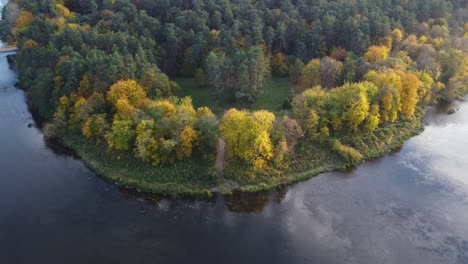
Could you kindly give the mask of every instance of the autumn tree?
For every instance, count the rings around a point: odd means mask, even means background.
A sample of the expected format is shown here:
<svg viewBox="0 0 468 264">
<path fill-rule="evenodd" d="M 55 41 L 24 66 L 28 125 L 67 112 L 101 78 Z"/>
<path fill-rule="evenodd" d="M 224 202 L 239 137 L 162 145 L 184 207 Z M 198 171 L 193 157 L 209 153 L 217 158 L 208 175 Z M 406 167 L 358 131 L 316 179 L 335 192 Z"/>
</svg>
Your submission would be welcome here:
<svg viewBox="0 0 468 264">
<path fill-rule="evenodd" d="M 375 63 L 378 61 L 384 60 L 388 57 L 389 53 L 389 48 L 384 46 L 374 46 L 376 45 L 369 47 L 367 51 L 364 56 L 365 56 L 366 60 L 371 63 Z"/>
<path fill-rule="evenodd" d="M 111 149 L 123 151 L 127 151 L 133 149 L 133 141 L 135 137 L 135 130 L 133 129 L 133 125 L 132 121 L 114 120 L 111 127 L 111 131 L 106 134 L 107 143 Z"/>
<path fill-rule="evenodd" d="M 401 78 L 402 85 L 401 98 L 401 112 L 407 116 L 413 116 L 416 109 L 416 104 L 419 102 L 418 91 L 420 85 L 420 81 L 418 77 L 414 74 L 409 72 L 398 71 L 397 73 Z"/>
<path fill-rule="evenodd" d="M 311 88 L 313 87 L 321 84 L 321 67 L 320 60 L 316 59 L 314 59 L 310 61 L 303 67 L 301 75 L 299 82 L 302 87 Z"/>
<path fill-rule="evenodd" d="M 109 128 L 106 117 L 106 114 L 97 114 L 89 117 L 84 124 L 82 129 L 82 133 L 87 139 L 91 139 L 92 138 L 99 142 L 105 135 L 108 132 Z"/>
<path fill-rule="evenodd" d="M 107 100 L 115 106 L 119 99 L 125 99 L 132 105 L 137 105 L 142 99 L 146 98 L 146 93 L 142 87 L 134 80 L 127 80 L 125 81 L 119 81 L 110 87 L 110 89 L 107 95 Z"/>
<path fill-rule="evenodd" d="M 321 83 L 322 87 L 330 89 L 331 88 L 335 87 L 338 83 L 341 73 L 343 67 L 343 63 L 334 59 L 330 57 L 325 57 L 321 59 L 320 63 Z"/>
<path fill-rule="evenodd" d="M 251 164 L 257 170 L 263 169 L 273 157 L 274 153 L 274 148 L 270 136 L 275 118 L 273 114 L 267 111 L 259 111 L 252 113 L 242 110 L 231 109 L 224 115 L 220 125 L 220 133 L 226 141 L 228 154 L 232 157 L 237 157 Z"/>
<path fill-rule="evenodd" d="M 183 130 L 181 131 L 180 136 L 180 141 L 179 146 L 177 150 L 177 158 L 180 160 L 190 157 L 192 154 L 193 149 L 199 144 L 200 135 L 199 134 L 192 126 L 185 126 Z"/>
</svg>

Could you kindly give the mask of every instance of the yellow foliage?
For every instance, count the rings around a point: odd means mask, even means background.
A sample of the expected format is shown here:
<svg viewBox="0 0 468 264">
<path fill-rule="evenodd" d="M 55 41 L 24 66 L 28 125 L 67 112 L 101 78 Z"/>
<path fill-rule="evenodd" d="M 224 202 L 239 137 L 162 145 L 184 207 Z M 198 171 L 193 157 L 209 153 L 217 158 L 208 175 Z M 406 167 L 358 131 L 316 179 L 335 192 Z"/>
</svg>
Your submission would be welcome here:
<svg viewBox="0 0 468 264">
<path fill-rule="evenodd" d="M 135 152 L 135 156 L 147 162 L 154 160 L 156 154 L 157 146 L 157 140 L 152 136 L 152 131 L 154 124 L 154 120 L 142 120 L 138 125 L 136 129 Z"/>
<path fill-rule="evenodd" d="M 334 139 L 331 143 L 333 150 L 334 150 L 341 156 L 348 161 L 356 163 L 362 161 L 363 157 L 364 158 L 362 154 L 357 150 L 349 146 L 343 144 L 339 141 Z"/>
<path fill-rule="evenodd" d="M 272 113 L 265 111 L 258 111 L 252 114 L 244 110 L 231 109 L 225 113 L 219 127 L 221 135 L 226 141 L 228 154 L 232 157 L 237 157 L 252 164 L 255 169 L 264 169 L 268 161 L 269 161 L 273 158 L 274 152 L 274 148 L 271 139 L 270 133 L 275 118 Z"/>
<path fill-rule="evenodd" d="M 116 104 L 119 99 L 126 99 L 131 104 L 135 106 L 143 99 L 146 98 L 146 93 L 142 87 L 134 80 L 126 80 L 124 81 L 119 81 L 110 87 L 110 89 L 107 95 L 107 100 L 114 105 Z"/>
<path fill-rule="evenodd" d="M 282 136 L 281 140 L 280 140 L 275 148 L 274 162 L 277 167 L 282 166 L 285 156 L 289 151 L 289 149 L 286 137 L 284 136 Z"/>
<path fill-rule="evenodd" d="M 105 115 L 101 114 L 102 115 L 94 115 L 87 119 L 82 129 L 82 134 L 88 139 L 94 137 L 98 139 L 99 141 L 99 138 L 104 136 L 105 133 L 108 128 L 108 125 L 105 118 Z"/>
<path fill-rule="evenodd" d="M 180 142 L 179 146 L 177 150 L 177 158 L 180 160 L 190 157 L 192 154 L 193 149 L 197 146 L 200 137 L 198 132 L 192 127 L 190 126 L 186 126 L 182 131 L 180 134 Z"/>
<path fill-rule="evenodd" d="M 372 132 L 376 129 L 378 128 L 380 121 L 380 110 L 378 105 L 372 105 L 372 106 L 366 121 L 365 127 L 368 131 Z"/>
<path fill-rule="evenodd" d="M 307 133 L 308 133 L 313 137 L 315 137 L 315 133 L 317 132 L 319 121 L 319 117 L 316 111 L 312 110 L 309 110 L 309 113 L 306 119 L 304 124 L 305 126 L 304 128 Z"/>
<path fill-rule="evenodd" d="M 338 115 L 333 115 L 331 120 L 331 124 L 333 128 L 334 131 L 338 131 L 342 129 L 342 121 L 341 117 L 337 116 Z"/>
<path fill-rule="evenodd" d="M 39 45 L 36 41 L 29 39 L 28 40 L 24 42 L 22 48 L 23 50 L 28 49 L 33 49 L 39 47 Z"/>
<path fill-rule="evenodd" d="M 62 16 L 66 18 L 70 18 L 74 17 L 74 14 L 67 8 L 61 4 L 56 4 L 55 7 L 56 11 L 59 16 Z"/>
<path fill-rule="evenodd" d="M 244 110 L 231 109 L 226 112 L 221 121 L 219 128 L 221 135 L 225 138 L 227 145 L 228 154 L 235 157 L 237 156 L 243 159 L 247 159 L 246 154 L 246 149 L 248 144 L 249 148 L 251 144 L 250 139 L 254 126 L 253 118 L 249 114 L 248 112 Z"/>
<path fill-rule="evenodd" d="M 372 63 L 376 63 L 378 61 L 384 60 L 388 57 L 390 50 L 388 47 L 382 46 L 378 46 L 372 45 L 374 46 L 370 46 L 364 56 L 368 62 Z"/>
<path fill-rule="evenodd" d="M 414 74 L 409 72 L 397 71 L 401 78 L 402 85 L 401 100 L 401 112 L 408 116 L 413 116 L 416 109 L 416 105 L 419 99 L 418 96 L 418 89 L 420 85 L 420 81 L 418 77 Z"/>
<path fill-rule="evenodd" d="M 257 153 L 256 154 L 261 157 L 265 160 L 271 160 L 273 157 L 273 145 L 272 145 L 269 133 L 266 131 L 261 131 L 258 135 L 256 139 L 255 138 L 254 146 Z"/>
<path fill-rule="evenodd" d="M 91 125 L 92 121 L 90 117 L 85 123 L 82 129 L 82 132 L 84 136 L 88 139 L 92 137 L 93 136 L 92 129 L 92 123 Z"/>
<path fill-rule="evenodd" d="M 181 99 L 177 107 L 177 111 L 178 119 L 181 122 L 185 125 L 193 124 L 193 122 L 195 119 L 197 114 L 193 106 L 191 97 L 185 97 Z"/>
<path fill-rule="evenodd" d="M 418 42 L 422 44 L 426 44 L 428 39 L 427 38 L 427 37 L 423 35 L 423 36 L 420 37 L 418 41 Z"/>
<path fill-rule="evenodd" d="M 393 122 L 398 118 L 398 112 L 397 103 L 400 99 L 398 93 L 395 88 L 388 86 L 387 85 L 383 91 L 381 102 L 382 106 L 382 117 L 384 121 L 388 121 Z"/>
<path fill-rule="evenodd" d="M 255 159 L 252 163 L 253 167 L 253 169 L 256 171 L 260 171 L 266 168 L 267 167 L 267 163 L 264 159 L 260 158 Z"/>
<path fill-rule="evenodd" d="M 381 92 L 381 102 L 382 106 L 381 110 L 381 114 L 384 121 L 389 121 L 394 122 L 398 118 L 398 114 L 401 110 L 402 107 L 401 102 L 401 95 L 403 91 L 403 87 L 401 78 L 398 74 L 390 70 L 382 72 L 378 72 L 371 71 L 365 75 L 365 79 L 373 83 L 378 87 Z"/>
<path fill-rule="evenodd" d="M 130 104 L 128 100 L 126 99 L 119 99 L 116 104 L 115 106 L 117 111 L 116 116 L 115 114 L 114 119 L 119 120 L 130 120 L 132 117 L 132 115 L 136 110 L 134 106 Z"/>
<path fill-rule="evenodd" d="M 387 47 L 390 52 L 392 50 L 393 40 L 391 37 L 384 37 L 379 40 L 379 42 L 382 46 Z"/>
<path fill-rule="evenodd" d="M 60 17 L 56 19 L 55 22 L 57 25 L 60 31 L 64 30 L 64 29 L 67 24 L 67 20 L 63 17 Z"/>
<path fill-rule="evenodd" d="M 418 94 L 421 101 L 426 102 L 426 103 L 430 101 L 432 96 L 432 92 L 431 89 L 434 83 L 434 79 L 432 78 L 430 74 L 421 71 L 416 73 L 420 81 L 420 84 L 418 90 Z"/>
<path fill-rule="evenodd" d="M 73 31 L 76 31 L 80 29 L 80 25 L 76 23 L 68 23 L 67 26 L 69 28 Z"/>
<path fill-rule="evenodd" d="M 321 84 L 321 67 L 320 60 L 318 59 L 313 59 L 306 65 L 305 66 L 302 71 L 299 82 L 302 87 L 310 88 Z"/>
<path fill-rule="evenodd" d="M 196 116 L 197 114 L 197 118 L 200 118 L 204 116 L 214 116 L 214 115 L 211 110 L 207 107 L 200 107 L 202 108 L 198 108 L 197 111 Z"/>
<path fill-rule="evenodd" d="M 210 32 L 211 40 L 214 42 L 216 42 L 218 39 L 220 32 L 219 30 L 212 29 Z"/>
<path fill-rule="evenodd" d="M 177 112 L 177 109 L 175 105 L 167 100 L 162 100 L 164 101 L 158 101 L 154 103 L 153 107 L 157 109 L 163 116 L 168 117 L 170 118 L 175 116 Z"/>
<path fill-rule="evenodd" d="M 394 43 L 395 43 L 399 44 L 402 40 L 403 38 L 403 34 L 401 30 L 399 29 L 394 29 L 391 34 L 393 42 Z"/>
<path fill-rule="evenodd" d="M 81 129 L 82 124 L 87 118 L 85 111 L 83 109 L 87 102 L 85 98 L 80 97 L 73 106 L 73 109 L 70 120 L 70 127 L 74 128 L 75 129 Z"/>
<path fill-rule="evenodd" d="M 275 115 L 272 113 L 268 111 L 264 110 L 260 110 L 253 113 L 252 116 L 253 116 L 255 120 L 257 125 L 258 125 L 258 129 L 263 130 L 269 132 L 272 130 L 274 121 L 275 121 Z"/>
<path fill-rule="evenodd" d="M 324 140 L 330 136 L 330 131 L 328 127 L 327 126 L 323 126 L 320 130 L 320 142 L 326 141 Z"/>
<path fill-rule="evenodd" d="M 13 30 L 13 32 L 23 32 L 27 30 L 31 24 L 34 18 L 33 14 L 31 12 L 27 11 L 21 11 L 21 13 L 19 17 L 17 18 L 16 22 L 16 26 Z"/>
</svg>

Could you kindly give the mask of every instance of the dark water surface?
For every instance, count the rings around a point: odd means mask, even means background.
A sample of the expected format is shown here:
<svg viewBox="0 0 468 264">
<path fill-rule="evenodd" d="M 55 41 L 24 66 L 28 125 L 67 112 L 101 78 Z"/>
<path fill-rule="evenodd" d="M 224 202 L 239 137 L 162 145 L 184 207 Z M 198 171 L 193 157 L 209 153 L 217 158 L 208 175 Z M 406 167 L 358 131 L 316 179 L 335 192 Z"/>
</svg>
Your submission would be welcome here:
<svg viewBox="0 0 468 264">
<path fill-rule="evenodd" d="M 98 178 L 77 159 L 55 152 L 45 145 L 40 129 L 27 127 L 33 121 L 25 103 L 23 92 L 13 87 L 17 76 L 9 69 L 5 58 L 0 56 L 0 263 L 260 263 L 425 263 L 468 263 L 468 103 L 455 102 L 451 107 L 460 108 L 455 115 L 445 115 L 446 109 L 432 109 L 426 119 L 428 125 L 424 133 L 408 141 L 400 151 L 361 166 L 349 173 L 329 173 L 280 191 L 252 195 L 236 194 L 231 197 L 217 197 L 211 201 L 199 200 L 175 200 L 144 197 L 132 194 Z"/>
</svg>

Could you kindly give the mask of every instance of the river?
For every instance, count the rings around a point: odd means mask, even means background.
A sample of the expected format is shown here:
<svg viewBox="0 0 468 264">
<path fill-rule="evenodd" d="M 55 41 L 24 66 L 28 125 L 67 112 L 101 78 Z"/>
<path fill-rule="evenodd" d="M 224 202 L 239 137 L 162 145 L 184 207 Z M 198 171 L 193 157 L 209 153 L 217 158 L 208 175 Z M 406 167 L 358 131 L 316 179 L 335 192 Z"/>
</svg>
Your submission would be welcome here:
<svg viewBox="0 0 468 264">
<path fill-rule="evenodd" d="M 427 126 L 424 132 L 408 141 L 399 151 L 363 165 L 349 172 L 327 173 L 285 189 L 257 194 L 236 194 L 231 197 L 216 196 L 213 200 L 177 200 L 139 195 L 118 187 L 99 178 L 86 168 L 81 161 L 48 147 L 28 111 L 23 92 L 13 86 L 17 76 L 9 68 L 6 58 L 0 57 L 0 263 L 238 263 L 423 263 L 468 264 L 468 102 L 458 102 L 430 109 L 426 119 Z M 454 115 L 444 114 L 451 107 L 459 109 Z"/>
</svg>

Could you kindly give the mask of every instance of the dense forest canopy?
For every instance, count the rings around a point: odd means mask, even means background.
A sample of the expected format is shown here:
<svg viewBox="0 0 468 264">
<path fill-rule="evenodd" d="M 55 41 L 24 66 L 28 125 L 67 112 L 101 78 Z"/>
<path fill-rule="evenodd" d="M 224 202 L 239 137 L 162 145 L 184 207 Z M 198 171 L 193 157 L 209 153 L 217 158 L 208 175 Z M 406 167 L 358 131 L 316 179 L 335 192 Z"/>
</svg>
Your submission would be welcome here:
<svg viewBox="0 0 468 264">
<path fill-rule="evenodd" d="M 362 155 L 354 148 L 339 142 L 340 134 L 369 135 L 376 132 L 380 126 L 404 119 L 414 119 L 417 108 L 434 101 L 463 94 L 467 90 L 468 10 L 466 1 L 460 0 L 278 0 L 105 0 L 101 1 L 67 0 L 10 0 L 3 12 L 1 31 L 4 40 L 21 48 L 16 57 L 21 86 L 26 88 L 33 104 L 44 118 L 52 123 L 48 129 L 57 135 L 67 129 L 82 133 L 84 137 L 107 145 L 113 151 L 133 151 L 136 157 L 157 165 L 190 158 L 193 151 L 199 151 L 212 158 L 217 134 L 226 139 L 230 157 L 246 161 L 257 169 L 262 169 L 271 164 L 281 167 L 288 156 L 294 155 L 294 147 L 302 141 L 328 144 L 345 158 L 353 161 L 362 159 Z M 199 87 L 209 90 L 222 105 L 248 108 L 244 110 L 230 109 L 220 120 L 206 107 L 195 109 L 190 98 L 177 99 L 179 86 L 170 79 L 177 76 L 192 77 Z M 290 78 L 292 88 L 281 113 L 247 110 L 261 95 L 264 82 L 273 76 Z"/>
</svg>

